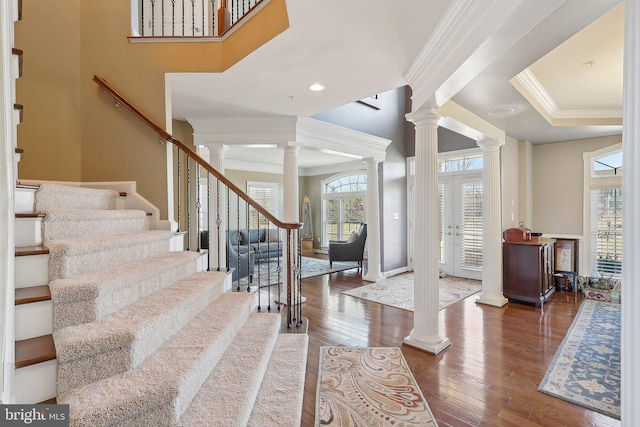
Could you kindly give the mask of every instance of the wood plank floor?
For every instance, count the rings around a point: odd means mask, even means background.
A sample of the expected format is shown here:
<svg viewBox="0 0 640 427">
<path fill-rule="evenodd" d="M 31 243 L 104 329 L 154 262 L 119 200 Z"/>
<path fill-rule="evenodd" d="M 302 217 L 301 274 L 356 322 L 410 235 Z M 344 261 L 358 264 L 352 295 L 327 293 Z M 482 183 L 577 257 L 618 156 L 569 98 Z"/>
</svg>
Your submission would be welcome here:
<svg viewBox="0 0 640 427">
<path fill-rule="evenodd" d="M 440 426 L 621 426 L 619 421 L 539 392 L 537 388 L 579 308 L 582 299 L 579 294 L 555 294 L 543 310 L 513 302 L 502 308 L 475 304 L 476 295 L 440 311 L 440 329 L 451 341 L 451 345 L 437 356 L 403 345 L 403 340 L 413 328 L 413 313 L 341 294 L 345 290 L 364 285 L 360 274 L 356 269 L 302 280 L 303 294 L 307 299 L 302 311 L 309 321 L 309 349 L 302 421 L 302 427 L 314 425 L 319 350 L 320 346 L 389 346 L 400 347 L 437 421 Z"/>
</svg>

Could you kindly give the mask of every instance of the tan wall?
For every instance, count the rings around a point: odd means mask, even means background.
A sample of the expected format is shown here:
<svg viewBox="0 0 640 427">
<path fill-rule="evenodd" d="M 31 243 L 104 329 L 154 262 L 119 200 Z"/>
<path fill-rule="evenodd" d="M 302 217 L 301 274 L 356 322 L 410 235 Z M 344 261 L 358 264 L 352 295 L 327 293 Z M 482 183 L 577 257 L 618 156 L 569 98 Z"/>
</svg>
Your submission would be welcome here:
<svg viewBox="0 0 640 427">
<path fill-rule="evenodd" d="M 157 143 L 157 137 L 126 111 L 114 108 L 113 101 L 92 81 L 93 75 L 100 75 L 162 127 L 166 126 L 165 101 L 165 72 L 218 72 L 227 68 L 250 52 L 287 28 L 288 22 L 284 0 L 273 0 L 254 18 L 248 21 L 223 43 L 130 43 L 127 37 L 130 33 L 130 1 L 43 2 L 39 0 L 24 0 L 24 20 L 17 25 L 16 46 L 25 47 L 25 65 L 32 68 L 26 58 L 34 58 L 41 73 L 37 79 L 25 80 L 19 87 L 19 100 L 26 105 L 37 105 L 30 123 L 19 136 L 22 147 L 37 153 L 42 162 L 28 162 L 25 155 L 24 178 L 90 180 L 135 180 L 140 193 L 161 209 L 161 216 L 166 217 L 167 203 L 165 146 Z M 53 133 L 42 122 L 56 129 Z"/>
<path fill-rule="evenodd" d="M 23 0 L 23 20 L 15 23 L 15 46 L 23 50 L 23 76 L 16 81 L 17 102 L 24 105 L 24 120 L 18 127 L 18 146 L 26 151 L 19 165 L 19 179 L 46 179 L 64 181 L 79 181 L 81 176 L 81 98 L 79 83 L 81 73 L 79 25 L 80 0 L 73 0 L 61 2 L 51 1 Z"/>
<path fill-rule="evenodd" d="M 583 172 L 584 168 L 583 153 L 593 151 L 616 144 L 621 142 L 621 135 L 555 143 L 533 145 L 532 153 L 533 157 L 533 201 L 534 231 L 550 234 L 573 235 L 583 235 Z"/>
</svg>

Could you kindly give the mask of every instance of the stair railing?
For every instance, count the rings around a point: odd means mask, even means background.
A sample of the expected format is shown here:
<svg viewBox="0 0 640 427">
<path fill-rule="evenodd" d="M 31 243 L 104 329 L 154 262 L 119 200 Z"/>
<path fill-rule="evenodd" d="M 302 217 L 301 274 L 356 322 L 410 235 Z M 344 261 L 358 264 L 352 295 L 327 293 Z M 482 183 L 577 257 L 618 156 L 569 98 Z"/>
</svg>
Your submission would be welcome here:
<svg viewBox="0 0 640 427">
<path fill-rule="evenodd" d="M 194 38 L 219 37 L 239 22 L 251 12 L 264 0 L 131 0 L 133 4 L 132 10 L 137 13 L 137 24 L 138 28 L 134 28 L 135 37 L 185 37 Z"/>
<path fill-rule="evenodd" d="M 177 212 L 178 232 L 184 226 L 186 230 L 186 249 L 207 252 L 208 270 L 226 271 L 232 275 L 232 286 L 235 291 L 257 289 L 259 311 L 263 310 L 262 299 L 267 298 L 266 311 L 279 310 L 284 303 L 287 307 L 287 324 L 290 329 L 302 326 L 301 265 L 301 224 L 281 221 L 232 182 L 188 146 L 164 130 L 101 77 L 95 75 L 93 80 L 114 98 L 116 107 L 125 107 L 158 135 L 161 141 L 174 145 L 177 176 Z M 252 246 L 241 243 L 241 238 L 259 241 Z M 282 285 L 285 285 L 286 298 L 282 293 Z M 255 240 L 250 236 L 259 236 Z M 186 199 L 186 206 L 181 203 Z M 196 235 L 192 229 L 198 230 Z"/>
</svg>

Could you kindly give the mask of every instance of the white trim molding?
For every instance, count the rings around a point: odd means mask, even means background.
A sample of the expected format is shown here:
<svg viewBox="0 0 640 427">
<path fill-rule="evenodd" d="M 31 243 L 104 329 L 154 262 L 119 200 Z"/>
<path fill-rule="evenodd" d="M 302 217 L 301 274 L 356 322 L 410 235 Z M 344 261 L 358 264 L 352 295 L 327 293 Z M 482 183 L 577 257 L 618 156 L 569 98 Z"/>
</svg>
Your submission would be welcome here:
<svg viewBox="0 0 640 427">
<path fill-rule="evenodd" d="M 607 125 L 622 125 L 622 109 L 561 109 L 546 89 L 528 67 L 509 81 L 523 96 L 542 116 L 547 122 L 553 126 Z"/>
</svg>

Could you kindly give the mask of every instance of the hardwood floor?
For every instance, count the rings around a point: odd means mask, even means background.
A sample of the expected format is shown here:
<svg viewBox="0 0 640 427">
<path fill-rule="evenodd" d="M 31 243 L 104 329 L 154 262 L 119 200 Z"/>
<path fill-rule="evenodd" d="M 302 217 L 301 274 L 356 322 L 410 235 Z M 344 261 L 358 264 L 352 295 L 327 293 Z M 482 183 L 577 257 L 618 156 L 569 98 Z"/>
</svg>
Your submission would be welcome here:
<svg viewBox="0 0 640 427">
<path fill-rule="evenodd" d="M 542 311 L 534 307 L 513 303 L 501 308 L 475 304 L 475 295 L 440 311 L 440 329 L 451 341 L 451 345 L 437 356 L 403 345 L 403 340 L 413 328 L 413 313 L 341 294 L 345 290 L 365 285 L 356 269 L 302 280 L 303 295 L 308 299 L 302 310 L 309 321 L 309 349 L 302 421 L 302 427 L 314 425 L 319 350 L 320 346 L 389 346 L 400 347 L 440 427 L 452 426 L 620 426 L 619 421 L 539 392 L 537 388 L 577 312 L 582 299 L 580 294 L 555 294 Z"/>
</svg>

